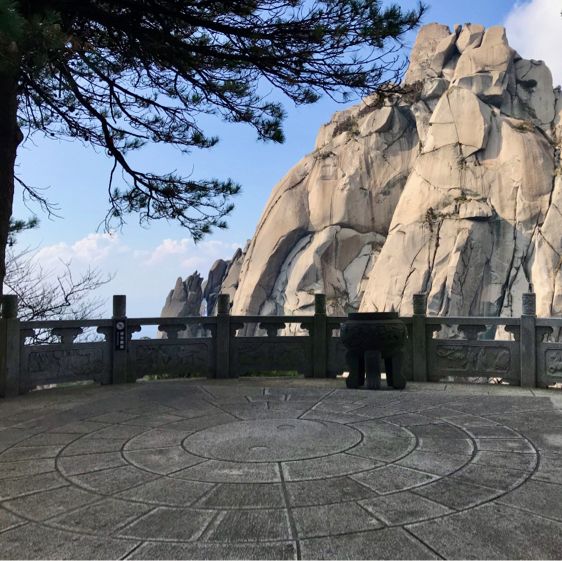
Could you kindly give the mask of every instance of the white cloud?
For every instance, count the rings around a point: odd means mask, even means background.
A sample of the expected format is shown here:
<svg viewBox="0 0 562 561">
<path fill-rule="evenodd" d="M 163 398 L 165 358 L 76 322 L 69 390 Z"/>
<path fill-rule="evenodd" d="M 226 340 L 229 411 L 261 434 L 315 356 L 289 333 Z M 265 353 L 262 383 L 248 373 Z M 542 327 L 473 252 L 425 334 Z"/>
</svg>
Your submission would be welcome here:
<svg viewBox="0 0 562 561">
<path fill-rule="evenodd" d="M 100 288 L 98 296 L 107 300 L 106 315 L 110 314 L 111 294 L 126 294 L 128 298 L 128 312 L 130 316 L 154 316 L 159 314 L 169 290 L 172 289 L 178 276 L 185 278 L 197 269 L 204 278 L 214 261 L 219 258 L 230 259 L 240 244 L 214 240 L 208 240 L 196 244 L 189 238 L 172 239 L 168 238 L 156 243 L 153 247 L 135 249 L 126 244 L 123 238 L 118 235 L 92 233 L 71 243 L 62 242 L 43 247 L 37 252 L 36 259 L 46 269 L 55 270 L 65 262 L 70 262 L 72 272 L 77 276 L 89 266 L 97 268 L 103 273 L 115 275 L 114 279 L 107 285 Z"/>
<path fill-rule="evenodd" d="M 523 57 L 527 59 L 543 60 L 552 71 L 554 86 L 562 84 L 562 18 L 561 14 L 562 6 L 559 0 L 532 0 L 523 2 L 516 2 L 506 19 L 504 24 L 506 28 L 510 45 Z"/>
<path fill-rule="evenodd" d="M 144 265 L 150 267 L 167 262 L 174 263 L 179 269 L 184 270 L 200 267 L 200 271 L 204 273 L 217 258 L 229 259 L 240 244 L 209 240 L 195 244 L 191 239 L 183 238 L 181 239 L 165 239 L 151 251 L 147 251 L 137 252 L 137 256 L 143 259 Z"/>
<path fill-rule="evenodd" d="M 57 262 L 66 262 L 70 261 L 79 264 L 85 264 L 95 266 L 103 262 L 112 255 L 125 253 L 129 250 L 118 236 L 106 233 L 102 234 L 97 233 L 93 233 L 71 244 L 63 242 L 41 248 L 37 254 L 37 259 L 43 263 L 56 266 Z"/>
</svg>

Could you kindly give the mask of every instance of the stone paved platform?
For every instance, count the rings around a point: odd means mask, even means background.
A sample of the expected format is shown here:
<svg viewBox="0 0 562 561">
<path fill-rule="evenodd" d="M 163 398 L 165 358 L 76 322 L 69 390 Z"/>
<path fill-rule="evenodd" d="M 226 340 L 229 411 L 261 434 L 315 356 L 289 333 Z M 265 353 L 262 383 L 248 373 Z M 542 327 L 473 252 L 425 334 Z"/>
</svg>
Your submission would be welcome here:
<svg viewBox="0 0 562 561">
<path fill-rule="evenodd" d="M 562 392 L 486 386 L 410 384 L 405 391 L 347 391 L 342 380 L 277 380 L 260 378 L 237 381 L 188 380 L 140 383 L 136 385 L 55 389 L 0 402 L 0 558 L 110 558 L 149 559 L 214 558 L 318 559 L 561 558 L 562 547 Z"/>
</svg>

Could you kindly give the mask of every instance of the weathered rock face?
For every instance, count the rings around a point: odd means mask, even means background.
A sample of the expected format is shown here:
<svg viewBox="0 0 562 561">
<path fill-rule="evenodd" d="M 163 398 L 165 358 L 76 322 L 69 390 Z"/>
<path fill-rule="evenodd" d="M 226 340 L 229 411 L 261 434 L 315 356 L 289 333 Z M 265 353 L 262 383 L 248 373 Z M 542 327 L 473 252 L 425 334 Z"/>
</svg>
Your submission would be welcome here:
<svg viewBox="0 0 562 561">
<path fill-rule="evenodd" d="M 177 280 L 175 286 L 168 294 L 160 317 L 177 317 L 186 316 L 215 315 L 217 298 L 220 293 L 228 293 L 232 299 L 237 289 L 240 269 L 246 250 L 237 249 L 231 260 L 216 260 L 210 269 L 207 277 L 204 281 L 197 271 L 183 281 L 180 276 Z M 202 330 L 192 330 L 193 333 L 202 333 Z"/>
<path fill-rule="evenodd" d="M 466 26 L 455 41 L 460 47 L 450 53 L 440 74 L 434 66 L 424 77 L 424 91 L 430 89 L 429 83 L 444 79 L 451 82 L 434 107 L 426 102 L 430 116 L 420 143 L 420 150 L 394 213 L 388 236 L 370 275 L 361 306 L 361 310 L 384 310 L 393 306 L 403 314 L 410 314 L 412 295 L 420 291 L 428 292 L 428 313 L 443 315 L 519 314 L 520 295 L 532 281 L 538 298 L 538 314 L 555 315 L 562 312 L 562 301 L 555 301 L 560 290 L 559 268 L 562 234 L 559 216 L 555 217 L 558 179 L 560 135 L 555 130 L 556 94 L 550 73 L 543 63 L 522 60 L 508 45 L 503 28 L 495 27 L 484 30 Z"/>
<path fill-rule="evenodd" d="M 163 308 L 159 317 L 173 317 L 196 316 L 201 315 L 201 310 L 203 299 L 203 288 L 202 290 L 203 279 L 196 270 L 192 275 L 188 276 L 184 282 L 180 276 L 176 281 L 175 287 L 169 293 L 167 297 Z M 189 337 L 198 336 L 202 331 L 199 327 L 189 326 L 186 330 L 179 332 L 179 336 L 184 337 Z M 167 337 L 165 333 L 159 332 L 158 336 L 162 339 Z"/>
<path fill-rule="evenodd" d="M 329 313 L 343 313 L 349 309 L 357 309 L 362 299 L 364 287 L 370 269 L 384 243 L 393 213 L 416 156 L 419 140 L 413 113 L 397 104 L 376 106 L 376 98 L 338 114 L 319 133 L 315 151 L 301 160 L 275 188 L 249 247 L 241 268 L 239 284 L 234 300 L 233 313 L 264 314 L 279 314 L 312 311 L 314 292 L 326 292 Z"/>
<path fill-rule="evenodd" d="M 384 98 L 374 96 L 336 115 L 319 131 L 315 150 L 299 162 L 274 189 L 246 252 L 237 256 L 220 288 L 233 296 L 233 314 L 286 314 L 312 311 L 314 292 L 326 292 L 329 313 L 396 310 L 410 315 L 413 293 L 427 291 L 429 313 L 446 315 L 519 314 L 520 295 L 532 282 L 537 294 L 537 310 L 540 315 L 562 315 L 562 173 L 560 163 L 562 132 L 562 94 L 552 87 L 552 76 L 544 63 L 522 59 L 508 44 L 504 28 L 466 24 L 451 31 L 445 25 L 431 24 L 420 29 L 405 79 L 405 93 Z"/>
<path fill-rule="evenodd" d="M 177 280 L 174 289 L 170 291 L 167 297 L 163 308 L 161 312 L 161 317 L 199 316 L 201 312 L 201 307 L 203 296 L 202 284 L 204 280 L 196 270 L 192 275 L 188 276 L 184 282 L 180 276 Z"/>
<path fill-rule="evenodd" d="M 211 315 L 215 307 L 217 298 L 221 290 L 221 286 L 230 262 L 218 258 L 214 263 L 210 269 L 207 279 L 203 284 L 203 290 L 202 297 L 204 304 L 205 310 L 203 310 L 207 315 Z"/>
</svg>

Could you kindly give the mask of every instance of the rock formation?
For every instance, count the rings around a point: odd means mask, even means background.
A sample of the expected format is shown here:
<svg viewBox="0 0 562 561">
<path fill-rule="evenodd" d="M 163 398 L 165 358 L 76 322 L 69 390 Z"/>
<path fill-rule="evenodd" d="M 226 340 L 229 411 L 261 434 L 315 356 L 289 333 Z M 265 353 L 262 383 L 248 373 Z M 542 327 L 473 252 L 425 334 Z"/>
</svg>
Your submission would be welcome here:
<svg viewBox="0 0 562 561">
<path fill-rule="evenodd" d="M 202 290 L 203 279 L 196 270 L 192 275 L 188 276 L 184 282 L 180 276 L 176 281 L 175 287 L 169 292 L 162 310 L 160 316 L 165 317 L 200 316 L 203 297 L 203 288 Z M 179 332 L 179 336 L 186 337 L 197 336 L 201 330 L 197 327 L 188 326 L 186 330 Z M 159 331 L 159 337 L 166 338 L 166 334 Z"/>
<path fill-rule="evenodd" d="M 559 151 L 561 138 L 556 129 L 556 104 L 560 113 L 560 90 L 553 91 L 550 70 L 541 62 L 523 60 L 508 44 L 502 27 L 467 26 L 446 36 L 444 27 L 432 25 L 423 29 L 413 49 L 420 66 L 409 70 L 405 80 L 407 85 L 420 79 L 423 86 L 416 108 L 420 141 L 418 153 L 393 216 L 386 241 L 371 271 L 360 310 L 384 310 L 392 306 L 410 315 L 412 295 L 420 290 L 428 293 L 428 313 L 440 315 L 511 315 L 520 313 L 520 295 L 532 282 L 537 293 L 539 315 L 555 315 L 561 312 L 559 267 L 562 237 L 558 212 L 561 193 Z M 428 96 L 429 92 L 442 88 L 443 81 L 446 87 L 439 96 Z M 424 35 L 435 37 L 435 41 L 423 41 Z"/>
<path fill-rule="evenodd" d="M 237 290 L 241 265 L 245 256 L 245 250 L 238 248 L 230 260 L 219 259 L 214 262 L 210 269 L 205 282 L 197 271 L 183 281 L 180 276 L 176 281 L 175 287 L 169 293 L 159 317 L 171 317 L 213 315 L 216 311 L 217 296 L 221 293 L 229 294 L 232 300 Z"/>
<path fill-rule="evenodd" d="M 412 294 L 423 291 L 428 294 L 428 313 L 443 315 L 519 315 L 520 295 L 533 282 L 539 316 L 562 314 L 562 173 L 559 159 L 562 136 L 562 93 L 553 87 L 551 73 L 543 62 L 523 59 L 508 45 L 504 28 L 467 24 L 452 31 L 445 25 L 431 24 L 422 28 L 415 43 L 402 94 L 369 97 L 354 107 L 338 113 L 319 132 L 314 151 L 302 159 L 274 188 L 254 235 L 245 252 L 236 255 L 220 287 L 233 295 L 233 314 L 287 314 L 312 312 L 314 292 L 326 293 L 329 313 L 342 314 L 351 311 L 399 310 L 402 315 L 411 315 Z"/>
</svg>

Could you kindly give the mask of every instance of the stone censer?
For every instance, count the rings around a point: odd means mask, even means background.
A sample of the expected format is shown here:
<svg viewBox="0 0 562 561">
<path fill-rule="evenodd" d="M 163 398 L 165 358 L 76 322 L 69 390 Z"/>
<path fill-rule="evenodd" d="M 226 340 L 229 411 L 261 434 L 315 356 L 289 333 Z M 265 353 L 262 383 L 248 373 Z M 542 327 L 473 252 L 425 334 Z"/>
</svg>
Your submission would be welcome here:
<svg viewBox="0 0 562 561">
<path fill-rule="evenodd" d="M 381 389 L 381 358 L 384 359 L 385 365 L 387 385 L 396 389 L 403 389 L 406 385 L 406 381 L 401 371 L 402 350 L 407 337 L 407 329 L 396 312 L 374 312 L 372 313 L 348 313 L 348 320 L 340 326 L 340 335 L 342 342 L 347 349 L 346 358 L 349 370 L 349 375 L 346 381 L 347 388 L 355 389 L 366 384 L 367 389 Z"/>
</svg>

